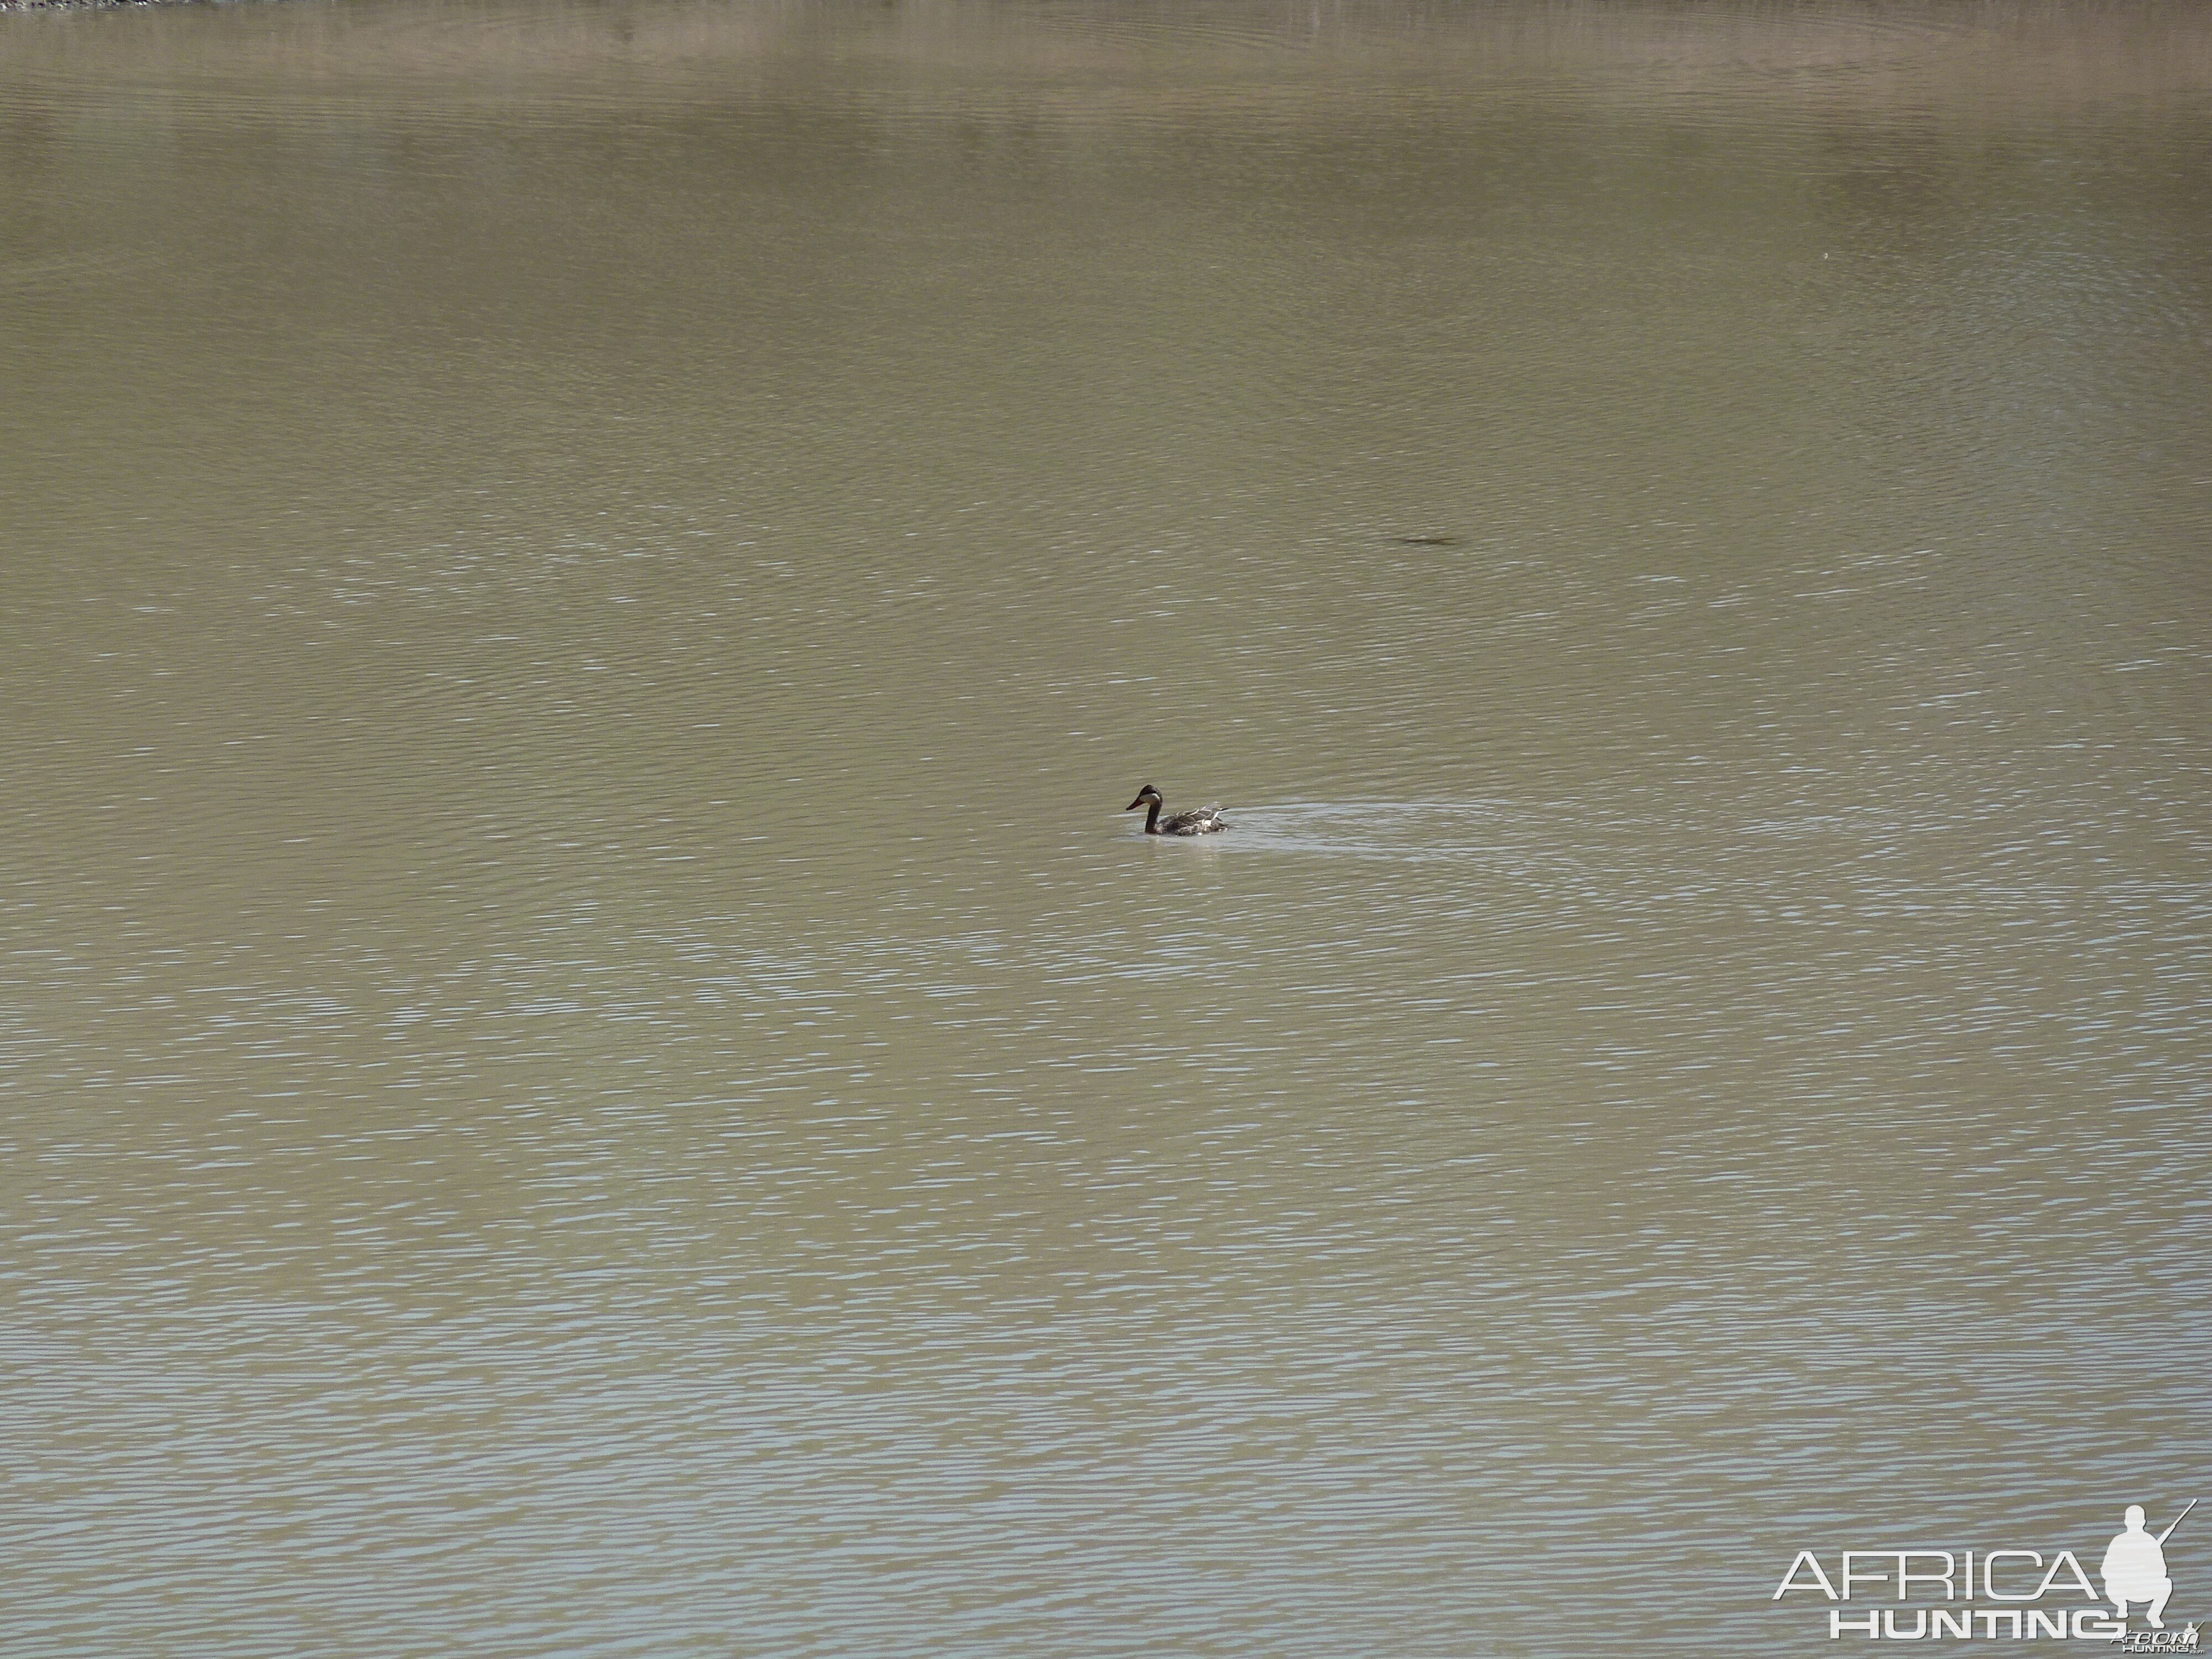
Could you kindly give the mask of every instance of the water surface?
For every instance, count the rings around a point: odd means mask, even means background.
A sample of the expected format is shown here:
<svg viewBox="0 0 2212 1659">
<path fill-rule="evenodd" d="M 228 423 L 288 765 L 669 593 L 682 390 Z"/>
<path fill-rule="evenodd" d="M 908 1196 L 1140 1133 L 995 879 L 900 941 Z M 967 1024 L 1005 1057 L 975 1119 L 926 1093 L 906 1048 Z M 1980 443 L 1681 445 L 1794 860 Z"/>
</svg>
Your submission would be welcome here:
<svg viewBox="0 0 2212 1659">
<path fill-rule="evenodd" d="M 1825 1605 L 1769 1598 L 1799 1547 L 2102 1547 L 2130 1501 L 2164 1521 L 2207 1483 L 2208 531 L 2212 31 L 2193 5 L 763 4 L 303 2 L 0 20 L 0 1218 L 9 1653 L 1482 1656 L 1826 1652 Z M 1237 823 L 1207 842 L 1148 842 L 1118 810 L 1146 781 Z M 2172 1542 L 2177 1616 L 2212 1613 L 2212 1534 Z"/>
</svg>

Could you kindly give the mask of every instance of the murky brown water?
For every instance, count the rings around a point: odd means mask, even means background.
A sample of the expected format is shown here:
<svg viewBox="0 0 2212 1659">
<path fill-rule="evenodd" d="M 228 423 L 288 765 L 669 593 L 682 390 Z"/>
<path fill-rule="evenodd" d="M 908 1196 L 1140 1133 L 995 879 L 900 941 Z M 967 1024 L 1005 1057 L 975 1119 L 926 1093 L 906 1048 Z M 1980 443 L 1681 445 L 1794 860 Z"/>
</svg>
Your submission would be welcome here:
<svg viewBox="0 0 2212 1659">
<path fill-rule="evenodd" d="M 2212 630 L 2212 21 L 2196 5 L 821 6 L 361 2 L 0 19 L 0 1279 L 6 1290 L 3 1651 L 27 1655 L 1474 1655 L 1832 1652 L 1822 1600 L 1771 1594 L 1798 1548 L 2102 1547 L 2130 1501 L 2163 1519 L 2209 1486 Z M 1147 842 L 1119 809 L 1145 781 L 1237 823 L 1211 843 Z M 2176 1616 L 2212 1613 L 2212 1522 L 2169 1544 Z"/>
</svg>

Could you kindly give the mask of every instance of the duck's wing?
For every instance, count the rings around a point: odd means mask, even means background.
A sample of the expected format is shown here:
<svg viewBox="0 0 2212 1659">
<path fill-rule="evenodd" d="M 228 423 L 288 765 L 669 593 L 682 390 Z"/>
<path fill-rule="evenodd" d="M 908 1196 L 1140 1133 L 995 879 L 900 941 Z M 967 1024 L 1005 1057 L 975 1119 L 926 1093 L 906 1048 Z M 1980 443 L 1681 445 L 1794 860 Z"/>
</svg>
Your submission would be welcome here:
<svg viewBox="0 0 2212 1659">
<path fill-rule="evenodd" d="M 1177 813 L 1163 820 L 1160 829 L 1166 833 L 1188 836 L 1215 832 L 1231 827 L 1221 816 L 1222 808 L 1216 804 Z"/>
</svg>

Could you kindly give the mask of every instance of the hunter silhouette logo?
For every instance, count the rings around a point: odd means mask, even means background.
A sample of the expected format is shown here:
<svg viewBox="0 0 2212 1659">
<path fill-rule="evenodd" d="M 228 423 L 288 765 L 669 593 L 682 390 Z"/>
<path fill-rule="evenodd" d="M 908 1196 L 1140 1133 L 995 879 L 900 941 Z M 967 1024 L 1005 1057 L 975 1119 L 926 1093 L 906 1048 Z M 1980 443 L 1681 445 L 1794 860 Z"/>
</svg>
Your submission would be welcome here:
<svg viewBox="0 0 2212 1659">
<path fill-rule="evenodd" d="M 2130 1601 L 2148 1601 L 2145 1618 L 2153 1629 L 2164 1628 L 2163 1613 L 2174 1586 L 2165 1563 L 2162 1546 L 2197 1501 L 2193 1498 L 2174 1522 L 2154 1537 L 2145 1530 L 2146 1513 L 2141 1505 L 2130 1505 L 2124 1514 L 2124 1530 L 2112 1539 L 2103 1558 L 2100 1571 L 2107 1596 L 2122 1622 L 2127 1619 Z"/>
<path fill-rule="evenodd" d="M 2199 1629 L 2192 1620 L 2181 1631 L 2166 1630 L 2164 1615 L 2174 1589 L 2164 1547 L 2197 1502 L 2193 1498 L 2161 1531 L 2149 1532 L 2143 1506 L 2130 1505 L 2099 1563 L 2101 1597 L 2073 1549 L 1851 1549 L 1837 1553 L 1832 1577 L 1817 1551 L 1799 1550 L 1771 1599 L 1781 1601 L 1793 1592 L 1808 1592 L 1833 1604 L 1888 1602 L 1889 1606 L 1827 1608 L 1828 1635 L 1910 1640 L 1933 1638 L 2100 1640 L 2126 1653 L 2199 1653 Z M 2148 1629 L 2130 1632 L 2130 1607 L 2141 1606 Z"/>
</svg>

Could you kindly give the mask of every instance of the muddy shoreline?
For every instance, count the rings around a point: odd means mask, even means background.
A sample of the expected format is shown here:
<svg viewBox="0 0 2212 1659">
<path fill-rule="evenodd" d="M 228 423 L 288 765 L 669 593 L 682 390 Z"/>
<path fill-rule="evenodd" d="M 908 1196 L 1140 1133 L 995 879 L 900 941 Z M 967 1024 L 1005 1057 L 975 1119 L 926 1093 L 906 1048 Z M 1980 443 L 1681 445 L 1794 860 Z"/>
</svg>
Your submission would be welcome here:
<svg viewBox="0 0 2212 1659">
<path fill-rule="evenodd" d="M 240 3 L 242 0 L 0 0 L 0 15 L 76 13 L 107 10 L 171 9 L 190 6 L 208 6 Z"/>
</svg>

